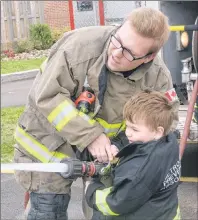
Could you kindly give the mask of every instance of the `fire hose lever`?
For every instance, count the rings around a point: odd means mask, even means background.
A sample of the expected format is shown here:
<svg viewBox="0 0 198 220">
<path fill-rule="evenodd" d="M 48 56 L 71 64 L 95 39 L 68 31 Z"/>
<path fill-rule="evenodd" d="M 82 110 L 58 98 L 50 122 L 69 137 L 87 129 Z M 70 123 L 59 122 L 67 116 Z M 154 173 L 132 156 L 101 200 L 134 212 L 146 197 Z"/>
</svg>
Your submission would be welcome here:
<svg viewBox="0 0 198 220">
<path fill-rule="evenodd" d="M 86 114 L 90 113 L 91 112 L 93 107 L 94 107 L 95 99 L 94 91 L 89 87 L 85 87 L 83 91 L 80 95 L 75 101 L 76 108 L 81 112 L 82 112 Z"/>
<path fill-rule="evenodd" d="M 67 179 L 71 179 L 74 180 L 80 177 L 86 176 L 90 176 L 91 177 L 108 175 L 110 171 L 110 163 L 106 164 L 104 164 L 97 162 L 91 162 L 81 161 L 77 159 L 71 158 L 65 158 L 60 162 L 67 164 L 68 167 L 67 172 L 60 172 L 61 176 Z"/>
<path fill-rule="evenodd" d="M 61 160 L 61 163 L 63 163 L 67 164 L 68 168 L 67 172 L 62 172 L 60 173 L 62 177 L 64 177 L 66 179 L 78 179 L 76 178 L 81 177 L 83 176 L 82 167 L 82 162 L 76 159 L 70 158 L 63 158 L 65 159 Z"/>
</svg>

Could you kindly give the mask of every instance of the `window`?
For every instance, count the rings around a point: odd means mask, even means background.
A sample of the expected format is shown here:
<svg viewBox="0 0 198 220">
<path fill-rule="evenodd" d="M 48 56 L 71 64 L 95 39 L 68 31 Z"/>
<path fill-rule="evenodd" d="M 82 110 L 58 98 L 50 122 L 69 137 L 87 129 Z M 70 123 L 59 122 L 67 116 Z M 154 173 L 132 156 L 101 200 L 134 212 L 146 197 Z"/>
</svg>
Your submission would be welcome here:
<svg viewBox="0 0 198 220">
<path fill-rule="evenodd" d="M 77 1 L 77 10 L 80 11 L 92 11 L 93 9 L 93 5 L 92 1 Z"/>
</svg>

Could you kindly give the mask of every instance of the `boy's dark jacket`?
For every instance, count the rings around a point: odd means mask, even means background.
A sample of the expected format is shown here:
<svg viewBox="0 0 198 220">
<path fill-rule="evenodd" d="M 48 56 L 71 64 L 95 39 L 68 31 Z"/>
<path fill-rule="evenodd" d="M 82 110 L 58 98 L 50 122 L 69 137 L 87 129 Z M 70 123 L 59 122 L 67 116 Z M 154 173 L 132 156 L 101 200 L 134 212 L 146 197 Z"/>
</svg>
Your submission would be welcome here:
<svg viewBox="0 0 198 220">
<path fill-rule="evenodd" d="M 95 181 L 95 182 L 89 185 L 86 194 L 86 198 L 88 203 L 94 210 L 93 220 L 110 220 L 114 219 L 125 220 L 142 220 L 146 219 L 149 220 L 160 219 L 168 220 L 179 219 L 179 213 L 177 192 L 177 188 L 179 183 L 180 171 L 179 148 L 177 140 L 174 134 L 171 133 L 157 141 L 153 141 L 146 143 L 137 143 L 129 144 L 120 151 L 117 155 L 120 159 L 117 165 L 112 171 L 113 177 L 113 187 L 107 188 L 100 182 Z"/>
</svg>

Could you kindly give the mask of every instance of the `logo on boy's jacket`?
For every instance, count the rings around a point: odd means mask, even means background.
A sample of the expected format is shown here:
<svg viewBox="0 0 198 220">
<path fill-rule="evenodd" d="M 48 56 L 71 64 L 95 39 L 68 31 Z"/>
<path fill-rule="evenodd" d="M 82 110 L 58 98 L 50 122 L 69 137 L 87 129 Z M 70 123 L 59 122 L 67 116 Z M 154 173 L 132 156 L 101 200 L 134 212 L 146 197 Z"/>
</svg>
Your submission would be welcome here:
<svg viewBox="0 0 198 220">
<path fill-rule="evenodd" d="M 172 102 L 179 99 L 178 98 L 178 97 L 176 92 L 174 88 L 173 88 L 169 90 L 165 93 L 165 95 L 168 99 L 171 103 Z"/>
<path fill-rule="evenodd" d="M 176 161 L 178 162 L 174 165 L 173 166 L 169 171 L 165 178 L 165 180 L 163 182 L 163 187 L 159 190 L 163 190 L 167 188 L 175 183 L 176 183 L 180 180 L 181 170 L 181 163 L 180 161 Z"/>
</svg>

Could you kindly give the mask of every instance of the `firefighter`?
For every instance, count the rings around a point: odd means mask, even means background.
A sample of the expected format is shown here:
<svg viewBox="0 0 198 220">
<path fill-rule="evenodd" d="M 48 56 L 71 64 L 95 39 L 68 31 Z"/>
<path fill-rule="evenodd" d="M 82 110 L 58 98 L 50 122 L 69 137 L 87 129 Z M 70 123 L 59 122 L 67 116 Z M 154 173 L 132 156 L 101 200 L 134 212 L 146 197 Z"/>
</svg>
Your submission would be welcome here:
<svg viewBox="0 0 198 220">
<path fill-rule="evenodd" d="M 113 220 L 111 219 L 128 220 L 147 219 L 151 220 L 158 219 L 180 219 L 180 212 L 178 204 L 177 190 L 179 183 L 181 167 L 179 156 L 179 147 L 176 136 L 169 131 L 174 117 L 171 104 L 165 96 L 159 92 L 145 92 L 141 92 L 130 99 L 124 107 L 124 119 L 126 119 L 126 134 L 129 143 L 125 146 L 115 144 L 122 150 L 115 156 L 120 159 L 112 171 L 113 180 L 113 184 L 108 187 L 96 178 L 93 178 L 93 182 L 88 185 L 86 192 L 86 198 L 90 207 L 94 208 L 92 220 Z"/>
<path fill-rule="evenodd" d="M 47 163 L 60 161 L 66 157 L 76 157 L 76 151 L 83 152 L 86 148 L 94 158 L 101 162 L 106 162 L 113 159 L 113 154 L 118 150 L 110 147 L 110 139 L 126 128 L 122 115 L 122 108 L 131 95 L 148 88 L 154 90 L 165 92 L 173 88 L 171 74 L 161 59 L 157 54 L 169 37 L 169 27 L 167 17 L 158 10 L 147 8 L 140 8 L 132 11 L 120 27 L 108 26 L 87 27 L 68 32 L 56 43 L 52 46 L 50 54 L 37 76 L 30 91 L 24 113 L 20 116 L 15 135 L 16 142 L 14 158 L 14 162 L 40 162 Z M 66 180 L 56 173 L 44 173 L 15 171 L 15 178 L 25 190 L 30 192 L 30 200 L 31 206 L 27 219 L 56 219 L 63 220 L 67 219 L 67 210 L 70 199 L 72 180 Z M 77 110 L 73 101 L 81 94 L 86 79 L 96 96 L 95 105 L 92 117 Z M 177 111 L 179 102 L 175 100 L 175 122 L 178 120 Z"/>
</svg>

